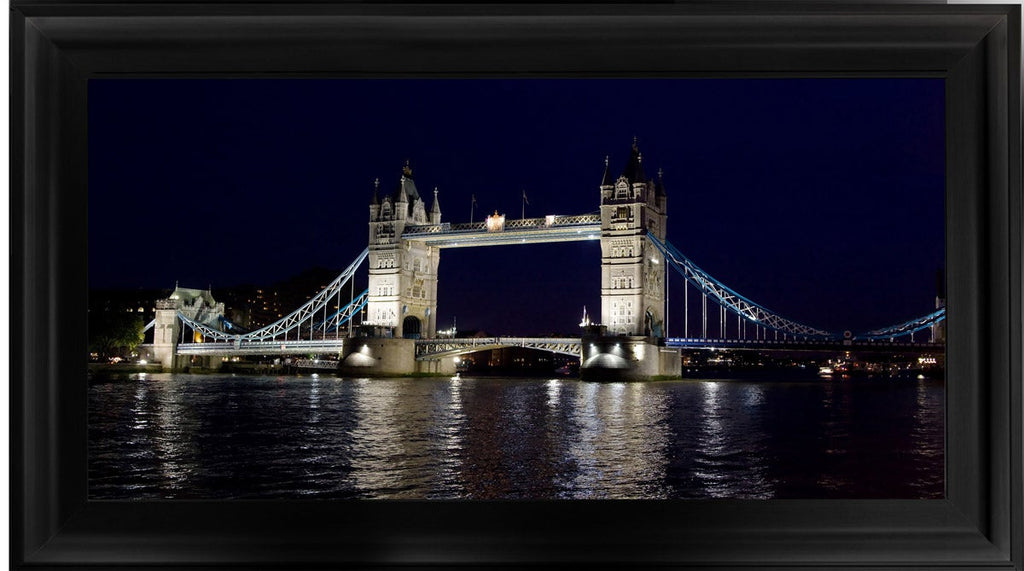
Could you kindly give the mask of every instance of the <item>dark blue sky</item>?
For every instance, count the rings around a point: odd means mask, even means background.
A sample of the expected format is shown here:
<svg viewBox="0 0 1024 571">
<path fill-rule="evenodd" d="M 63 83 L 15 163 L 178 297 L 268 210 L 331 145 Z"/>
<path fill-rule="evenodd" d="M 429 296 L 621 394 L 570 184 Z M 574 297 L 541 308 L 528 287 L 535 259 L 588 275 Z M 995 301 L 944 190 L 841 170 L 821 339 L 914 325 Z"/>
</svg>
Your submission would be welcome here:
<svg viewBox="0 0 1024 571">
<path fill-rule="evenodd" d="M 495 210 L 519 218 L 522 189 L 528 194 L 527 216 L 596 212 L 605 154 L 618 174 L 636 135 L 649 176 L 662 167 L 668 195 L 668 239 L 706 271 L 745 296 L 792 319 L 831 330 L 863 331 L 927 313 L 933 306 L 936 268 L 944 265 L 944 133 L 943 82 L 939 79 L 502 80 L 110 80 L 90 81 L 90 287 L 189 287 L 221 288 L 246 283 L 269 284 L 316 265 L 342 270 L 367 244 L 368 202 L 375 176 L 391 191 L 407 158 L 423 195 L 438 186 L 444 222 L 468 222 L 471 193 L 477 197 L 476 219 Z M 500 334 L 574 333 L 583 306 L 599 309 L 600 252 L 597 243 L 579 243 L 444 250 L 441 256 L 438 321 Z M 681 335 L 682 316 L 673 311 L 669 334 Z M 674 287 L 672 306 L 681 310 L 682 291 Z M 356 285 L 366 286 L 365 266 Z"/>
</svg>

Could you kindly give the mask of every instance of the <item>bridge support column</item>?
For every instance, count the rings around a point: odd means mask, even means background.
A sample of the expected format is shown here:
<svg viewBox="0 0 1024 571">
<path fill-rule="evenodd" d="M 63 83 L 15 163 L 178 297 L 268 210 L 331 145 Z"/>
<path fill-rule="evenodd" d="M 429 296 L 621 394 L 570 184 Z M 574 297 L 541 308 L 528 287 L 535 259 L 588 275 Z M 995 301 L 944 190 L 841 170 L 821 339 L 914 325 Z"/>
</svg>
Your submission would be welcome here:
<svg viewBox="0 0 1024 571">
<path fill-rule="evenodd" d="M 614 382 L 651 380 L 661 377 L 675 377 L 681 374 L 680 350 L 658 346 L 654 339 L 646 337 L 628 336 L 584 336 L 582 340 L 582 358 L 580 372 L 581 379 L 585 381 L 599 381 Z"/>
<path fill-rule="evenodd" d="M 456 361 L 451 357 L 439 358 L 434 359 L 417 361 L 418 368 L 418 372 L 423 373 L 453 375 L 456 373 Z"/>
<path fill-rule="evenodd" d="M 339 374 L 347 376 L 404 376 L 420 372 L 415 357 L 415 341 L 411 339 L 355 337 L 351 344 L 346 344 L 339 369 Z"/>
<path fill-rule="evenodd" d="M 160 363 L 163 369 L 169 371 L 177 368 L 175 360 L 180 324 L 177 318 L 178 305 L 175 300 L 157 300 L 156 305 L 154 331 L 154 339 L 152 350 L 154 360 Z"/>
</svg>

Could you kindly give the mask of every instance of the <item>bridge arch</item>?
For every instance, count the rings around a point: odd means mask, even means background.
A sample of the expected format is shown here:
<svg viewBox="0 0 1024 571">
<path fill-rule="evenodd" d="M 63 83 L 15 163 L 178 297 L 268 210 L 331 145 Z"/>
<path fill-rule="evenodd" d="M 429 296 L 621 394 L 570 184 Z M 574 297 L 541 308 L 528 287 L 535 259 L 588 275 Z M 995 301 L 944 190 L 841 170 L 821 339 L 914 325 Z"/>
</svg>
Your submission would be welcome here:
<svg viewBox="0 0 1024 571">
<path fill-rule="evenodd" d="M 410 315 L 403 319 L 402 327 L 403 337 L 409 339 L 419 339 L 422 335 L 422 323 L 418 317 Z"/>
</svg>

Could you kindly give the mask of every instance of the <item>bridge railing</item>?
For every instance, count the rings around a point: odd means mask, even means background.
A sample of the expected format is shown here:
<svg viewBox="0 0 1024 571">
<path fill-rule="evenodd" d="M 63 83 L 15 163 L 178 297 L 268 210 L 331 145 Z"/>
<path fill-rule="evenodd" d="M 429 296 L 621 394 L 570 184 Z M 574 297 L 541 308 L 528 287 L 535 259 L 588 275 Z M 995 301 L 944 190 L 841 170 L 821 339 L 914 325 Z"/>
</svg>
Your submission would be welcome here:
<svg viewBox="0 0 1024 571">
<path fill-rule="evenodd" d="M 293 366 L 297 368 L 309 369 L 332 370 L 338 369 L 339 365 L 339 361 L 335 360 L 313 359 L 297 359 L 293 362 Z"/>
<path fill-rule="evenodd" d="M 201 343 L 182 343 L 177 345 L 177 353 L 192 355 L 211 355 L 268 354 L 298 353 L 324 351 L 334 352 L 340 350 L 346 342 L 346 338 L 336 339 L 327 339 L 278 341 L 207 342 Z"/>
</svg>

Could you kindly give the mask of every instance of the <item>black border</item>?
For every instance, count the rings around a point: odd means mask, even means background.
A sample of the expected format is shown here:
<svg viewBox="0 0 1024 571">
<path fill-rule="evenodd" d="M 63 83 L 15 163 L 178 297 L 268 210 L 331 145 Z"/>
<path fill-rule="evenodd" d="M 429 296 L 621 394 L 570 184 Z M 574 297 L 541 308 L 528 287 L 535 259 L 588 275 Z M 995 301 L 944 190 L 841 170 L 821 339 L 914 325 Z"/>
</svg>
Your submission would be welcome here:
<svg viewBox="0 0 1024 571">
<path fill-rule="evenodd" d="M 785 567 L 1022 569 L 1022 380 L 1021 6 L 726 3 L 703 5 L 504 5 L 86 3 L 14 0 L 11 13 L 12 96 L 11 434 L 12 567 L 28 569 L 121 566 L 251 566 L 340 567 L 614 562 L 640 566 L 770 568 Z M 86 160 L 86 80 L 118 76 L 190 77 L 571 76 L 629 77 L 692 76 L 849 77 L 895 76 L 944 77 L 947 85 L 947 213 L 948 315 L 947 500 L 920 501 L 400 502 L 87 502 L 85 454 Z"/>
</svg>

